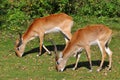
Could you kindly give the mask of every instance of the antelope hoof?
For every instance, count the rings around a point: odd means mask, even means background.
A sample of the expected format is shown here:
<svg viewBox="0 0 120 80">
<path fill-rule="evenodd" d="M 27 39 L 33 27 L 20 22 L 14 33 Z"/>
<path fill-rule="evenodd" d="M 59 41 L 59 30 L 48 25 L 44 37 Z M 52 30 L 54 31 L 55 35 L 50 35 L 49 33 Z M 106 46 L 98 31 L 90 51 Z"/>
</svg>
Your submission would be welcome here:
<svg viewBox="0 0 120 80">
<path fill-rule="evenodd" d="M 41 55 L 41 53 L 39 53 L 38 52 L 37 57 Z"/>
<path fill-rule="evenodd" d="M 107 69 L 108 71 L 111 70 L 111 67 L 108 67 Z"/>
<path fill-rule="evenodd" d="M 37 58 L 38 57 L 41 55 L 37 54 Z"/>
<path fill-rule="evenodd" d="M 72 55 L 75 57 L 78 55 L 76 54 Z"/>
<path fill-rule="evenodd" d="M 47 54 L 51 56 L 52 55 L 51 52 L 47 52 L 49 53 Z"/>
<path fill-rule="evenodd" d="M 72 67 L 72 70 L 76 70 L 75 66 L 73 69 Z"/>
<path fill-rule="evenodd" d="M 90 69 L 89 72 L 92 72 L 92 69 Z"/>
<path fill-rule="evenodd" d="M 96 72 L 100 72 L 102 69 L 103 68 L 100 68 L 96 70 L 98 71 Z"/>
</svg>

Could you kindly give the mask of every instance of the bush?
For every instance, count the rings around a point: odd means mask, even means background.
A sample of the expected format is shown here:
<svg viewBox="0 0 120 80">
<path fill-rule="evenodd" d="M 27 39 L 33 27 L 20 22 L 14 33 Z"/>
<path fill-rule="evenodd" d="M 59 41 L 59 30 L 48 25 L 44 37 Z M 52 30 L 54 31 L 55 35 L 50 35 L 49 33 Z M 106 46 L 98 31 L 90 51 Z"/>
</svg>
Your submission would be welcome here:
<svg viewBox="0 0 120 80">
<path fill-rule="evenodd" d="M 2 5 L 0 7 L 1 7 L 1 11 L 2 13 L 0 15 L 2 18 L 0 19 L 1 25 L 0 29 L 13 31 L 20 30 L 20 25 L 24 25 L 27 19 L 28 20 L 30 17 L 29 16 L 25 14 L 26 13 L 21 10 L 22 6 L 26 5 L 22 3 L 22 4 L 17 2 L 16 0 L 16 2 L 12 2 L 4 0 L 2 2 Z"/>
<path fill-rule="evenodd" d="M 93 15 L 98 17 L 102 16 L 113 17 L 117 16 L 120 17 L 120 11 L 119 7 L 120 5 L 120 1 L 118 0 L 84 0 L 87 2 L 82 2 L 83 5 L 82 5 L 80 10 L 77 11 L 81 11 L 79 13 L 83 15 L 89 15 L 89 16 Z"/>
<path fill-rule="evenodd" d="M 68 14 L 79 16 L 86 16 L 84 15 L 91 16 L 95 16 L 99 17 L 103 16 L 108 17 L 120 17 L 120 7 L 119 9 L 120 4 L 120 0 L 3 0 L 1 1 L 0 10 L 0 30 L 6 30 L 15 31 L 19 31 L 24 29 L 23 25 L 26 26 L 27 26 L 29 22 L 35 18 L 36 18 L 48 15 L 54 13 L 64 12 Z"/>
</svg>

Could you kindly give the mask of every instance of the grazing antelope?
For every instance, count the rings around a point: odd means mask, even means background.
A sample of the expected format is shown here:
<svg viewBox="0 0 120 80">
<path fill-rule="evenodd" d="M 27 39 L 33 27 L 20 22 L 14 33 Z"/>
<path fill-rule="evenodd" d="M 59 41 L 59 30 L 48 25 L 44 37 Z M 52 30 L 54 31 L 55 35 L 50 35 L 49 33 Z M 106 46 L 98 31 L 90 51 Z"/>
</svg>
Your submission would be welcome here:
<svg viewBox="0 0 120 80">
<path fill-rule="evenodd" d="M 109 48 L 108 45 L 110 41 L 112 34 L 112 30 L 105 26 L 100 24 L 97 25 L 89 25 L 82 29 L 77 30 L 72 37 L 70 41 L 69 41 L 67 46 L 59 56 L 58 55 L 57 53 L 56 56 L 56 69 L 59 71 L 63 71 L 65 67 L 66 63 L 70 56 L 78 52 L 82 52 L 83 49 L 87 50 L 86 51 L 87 56 L 90 66 L 90 71 L 92 71 L 92 66 L 91 57 L 90 46 L 93 45 L 97 44 L 99 47 L 102 54 L 102 59 L 100 65 L 100 67 L 96 70 L 99 71 L 102 69 L 102 66 L 104 62 L 105 56 L 106 58 L 106 53 L 108 54 L 109 58 L 109 65 L 108 70 L 112 69 L 111 68 L 112 56 L 112 52 Z M 77 58 L 76 63 L 73 69 L 76 69 L 81 53 L 79 53 L 78 55 L 77 53 Z"/>
<path fill-rule="evenodd" d="M 71 30 L 73 23 L 72 17 L 71 17 L 64 13 L 60 13 L 58 14 L 53 14 L 49 16 L 41 18 L 35 19 L 29 27 L 27 31 L 22 35 L 20 35 L 20 39 L 17 39 L 16 42 L 15 47 L 15 51 L 17 55 L 17 56 L 22 57 L 22 56 L 24 52 L 25 47 L 27 43 L 28 42 L 38 36 L 40 40 L 40 45 L 39 43 L 40 47 L 38 48 L 40 48 L 40 52 L 39 52 L 38 56 L 41 55 L 42 47 L 42 45 L 44 49 L 49 53 L 51 52 L 43 45 L 43 39 L 45 34 L 53 32 L 61 32 L 63 35 L 65 39 L 66 43 L 67 45 L 67 43 L 71 38 L 72 34 L 71 36 Z"/>
</svg>

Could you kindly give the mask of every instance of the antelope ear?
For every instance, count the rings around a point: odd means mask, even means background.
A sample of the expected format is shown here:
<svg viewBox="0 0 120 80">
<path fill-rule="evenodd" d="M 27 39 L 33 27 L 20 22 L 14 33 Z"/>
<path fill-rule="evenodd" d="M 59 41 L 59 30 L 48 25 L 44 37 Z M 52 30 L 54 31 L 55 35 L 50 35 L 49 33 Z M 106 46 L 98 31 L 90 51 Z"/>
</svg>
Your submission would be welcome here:
<svg viewBox="0 0 120 80">
<path fill-rule="evenodd" d="M 63 56 L 62 52 L 60 52 L 59 57 L 62 58 Z"/>
<path fill-rule="evenodd" d="M 58 61 L 59 57 L 57 53 L 55 51 L 55 61 L 59 62 Z"/>
</svg>

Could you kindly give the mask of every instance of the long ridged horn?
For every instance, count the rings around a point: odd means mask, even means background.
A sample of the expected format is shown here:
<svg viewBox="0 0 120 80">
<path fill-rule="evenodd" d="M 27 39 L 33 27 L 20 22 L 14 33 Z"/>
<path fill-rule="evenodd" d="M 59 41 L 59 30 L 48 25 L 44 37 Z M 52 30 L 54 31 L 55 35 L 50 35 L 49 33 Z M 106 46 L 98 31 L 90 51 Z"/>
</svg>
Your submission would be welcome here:
<svg viewBox="0 0 120 80">
<path fill-rule="evenodd" d="M 54 46 L 55 58 L 56 62 L 57 61 L 59 57 L 58 56 L 57 52 L 57 48 L 54 41 L 51 39 L 50 40 L 50 41 Z"/>
<path fill-rule="evenodd" d="M 17 46 L 18 48 L 22 43 L 22 35 L 23 34 L 19 33 L 19 42 Z"/>
</svg>

